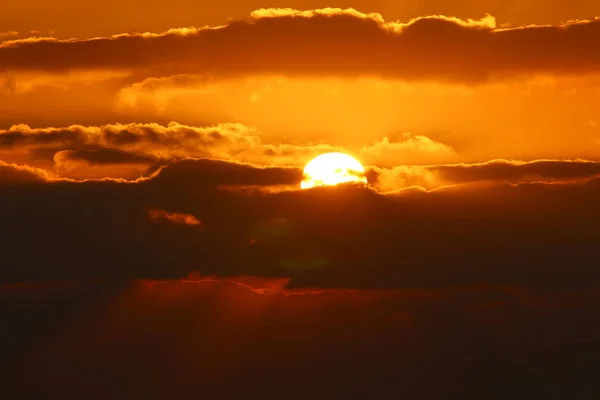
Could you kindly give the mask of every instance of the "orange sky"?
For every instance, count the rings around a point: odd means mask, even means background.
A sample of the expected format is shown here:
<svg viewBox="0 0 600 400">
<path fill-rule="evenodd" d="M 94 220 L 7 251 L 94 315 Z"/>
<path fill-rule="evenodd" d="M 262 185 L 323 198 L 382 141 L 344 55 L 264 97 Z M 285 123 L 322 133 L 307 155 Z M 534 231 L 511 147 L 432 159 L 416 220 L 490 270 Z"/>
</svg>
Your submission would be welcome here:
<svg viewBox="0 0 600 400">
<path fill-rule="evenodd" d="M 396 2 L 348 3 L 326 8 L 316 2 L 291 2 L 267 9 L 265 4 L 223 2 L 210 8 L 182 1 L 145 3 L 143 12 L 132 2 L 86 4 L 86 11 L 95 16 L 82 25 L 81 3 L 65 1 L 50 9 L 43 3 L 26 3 L 41 13 L 24 12 L 25 2 L 14 3 L 0 21 L 4 33 L 0 45 L 0 171 L 9 186 L 21 181 L 82 191 L 97 184 L 143 193 L 148 188 L 182 188 L 182 183 L 208 188 L 298 189 L 303 166 L 320 153 L 343 150 L 364 163 L 371 188 L 378 194 L 417 196 L 439 189 L 450 190 L 450 196 L 487 196 L 507 184 L 528 200 L 533 198 L 518 185 L 533 185 L 543 193 L 554 186 L 592 185 L 600 175 L 600 25 L 594 2 L 570 2 L 549 11 L 539 2 L 407 2 L 405 7 Z M 167 209 L 159 201 L 136 211 L 148 219 L 147 208 L 170 222 L 183 218 L 203 222 L 189 207 Z"/>
<path fill-rule="evenodd" d="M 581 1 L 548 12 L 535 2 L 420 3 L 405 7 L 387 2 L 339 4 L 360 10 L 333 9 L 310 11 L 316 2 L 291 2 L 282 6 L 299 7 L 305 12 L 283 9 L 259 10 L 251 4 L 228 3 L 201 10 L 176 1 L 168 4 L 173 13 L 158 12 L 159 2 L 146 2 L 143 15 L 127 1 L 108 7 L 105 2 L 85 6 L 90 13 L 112 12 L 110 19 L 94 18 L 87 23 L 63 22 L 83 4 L 75 3 L 45 11 L 44 24 L 57 21 L 60 31 L 35 21 L 35 15 L 21 12 L 17 3 L 0 23 L 6 27 L 0 51 L 0 122 L 3 160 L 47 169 L 62 177 L 138 177 L 150 164 L 185 157 L 212 157 L 269 165 L 302 166 L 318 153 L 331 149 L 350 152 L 366 164 L 379 168 L 462 163 L 483 163 L 498 159 L 525 161 L 579 159 L 598 161 L 600 154 L 600 110 L 596 105 L 600 97 L 599 21 L 593 21 L 597 6 Z M 144 129 L 172 133 L 171 122 L 199 131 L 217 130 L 225 136 L 223 141 L 183 143 L 181 134 L 162 144 L 150 139 L 125 150 L 124 143 L 107 142 L 95 133 L 113 129 L 139 129 L 129 124 L 149 124 Z M 97 152 L 129 151 L 136 162 L 103 159 L 103 168 L 92 162 L 65 163 L 65 153 L 92 156 Z M 50 128 L 87 131 L 84 142 L 46 141 Z M 25 38 L 32 30 L 57 39 Z M 29 141 L 13 141 L 12 135 L 26 133 Z M 582 21 L 559 25 L 577 17 Z M 142 36 L 133 32 L 153 32 Z"/>
<path fill-rule="evenodd" d="M 110 35 L 118 32 L 145 31 L 162 31 L 174 27 L 224 24 L 229 19 L 247 18 L 250 12 L 256 9 L 276 6 L 282 8 L 311 9 L 328 7 L 355 8 L 365 12 L 380 12 L 389 20 L 406 20 L 425 15 L 451 15 L 463 18 L 477 18 L 489 13 L 497 17 L 500 23 L 523 24 L 554 24 L 574 19 L 589 18 L 600 14 L 600 4 L 591 0 L 558 0 L 551 3 L 541 0 L 483 0 L 479 1 L 451 0 L 410 1 L 406 0 L 347 0 L 332 2 L 320 0 L 287 0 L 274 3 L 257 0 L 228 0 L 209 3 L 192 0 L 173 0 L 166 3 L 160 0 L 145 0 L 142 7 L 137 0 L 58 0 L 52 3 L 42 0 L 3 0 L 3 11 L 0 15 L 0 26 L 5 32 L 16 31 L 25 34 L 31 31 L 40 31 L 46 34 L 53 30 L 58 37 L 89 37 Z"/>
<path fill-rule="evenodd" d="M 0 0 L 0 321 L 0 375 L 8 380 L 0 389 L 9 398 L 171 399 L 179 397 L 250 398 L 257 393 L 266 398 L 356 398 L 479 399 L 588 398 L 595 387 L 600 356 L 600 252 L 600 0 L 349 0 L 332 3 L 321 0 L 219 0 Z M 351 184 L 300 190 L 304 165 L 326 152 L 346 152 L 364 164 L 369 186 Z"/>
</svg>

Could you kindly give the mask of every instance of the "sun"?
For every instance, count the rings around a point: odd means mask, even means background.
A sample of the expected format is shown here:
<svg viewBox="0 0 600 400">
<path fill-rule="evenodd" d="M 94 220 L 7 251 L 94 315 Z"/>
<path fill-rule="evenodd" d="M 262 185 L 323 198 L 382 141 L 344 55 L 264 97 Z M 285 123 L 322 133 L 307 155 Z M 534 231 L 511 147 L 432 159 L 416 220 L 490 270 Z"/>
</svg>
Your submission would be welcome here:
<svg viewBox="0 0 600 400">
<path fill-rule="evenodd" d="M 332 152 L 319 155 L 308 163 L 304 169 L 303 179 L 301 185 L 301 189 L 307 189 L 319 186 L 324 186 L 335 185 L 343 183 L 353 182 L 366 184 L 367 180 L 364 168 L 359 161 L 349 155 L 339 152 Z"/>
</svg>

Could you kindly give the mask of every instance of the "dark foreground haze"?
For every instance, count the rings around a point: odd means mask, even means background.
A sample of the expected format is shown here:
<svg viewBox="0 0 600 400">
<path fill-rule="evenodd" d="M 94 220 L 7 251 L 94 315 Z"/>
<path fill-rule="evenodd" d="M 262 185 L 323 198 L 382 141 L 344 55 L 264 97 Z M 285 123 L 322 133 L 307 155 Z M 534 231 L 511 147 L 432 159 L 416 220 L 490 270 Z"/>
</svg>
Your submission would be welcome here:
<svg viewBox="0 0 600 400">
<path fill-rule="evenodd" d="M 293 169 L 267 169 L 202 160 L 172 164 L 149 179 L 132 182 L 113 180 L 80 182 L 48 180 L 36 170 L 4 166 L 0 218 L 6 234 L 1 242 L 3 283 L 0 289 L 3 320 L 2 341 L 3 391 L 17 398 L 166 398 L 196 396 L 235 398 L 259 394 L 268 398 L 342 397 L 477 398 L 586 398 L 599 393 L 600 327 L 600 299 L 597 243 L 599 185 L 594 179 L 574 183 L 476 184 L 429 192 L 413 189 L 390 195 L 351 185 L 307 190 L 245 188 L 238 185 L 287 184 L 298 177 Z M 573 174 L 571 163 L 552 167 L 555 175 Z"/>
<path fill-rule="evenodd" d="M 2 344 L 5 383 L 3 391 L 10 398 L 134 398 L 155 399 L 196 397 L 215 398 L 240 398 L 259 395 L 263 398 L 372 398 L 529 399 L 595 398 L 599 393 L 597 374 L 600 354 L 598 323 L 600 292 L 536 294 L 524 288 L 483 285 L 431 290 L 367 290 L 281 291 L 283 280 L 240 278 L 236 280 L 138 281 L 126 284 L 70 283 L 5 285 L 2 289 L 4 324 Z"/>
</svg>

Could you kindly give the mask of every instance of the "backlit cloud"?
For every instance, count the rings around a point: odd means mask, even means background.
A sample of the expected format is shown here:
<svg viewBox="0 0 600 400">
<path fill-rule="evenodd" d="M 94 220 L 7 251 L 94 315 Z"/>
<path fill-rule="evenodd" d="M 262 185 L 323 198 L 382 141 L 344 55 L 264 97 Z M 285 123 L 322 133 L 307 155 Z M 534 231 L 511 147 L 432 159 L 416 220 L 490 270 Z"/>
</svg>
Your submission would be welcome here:
<svg viewBox="0 0 600 400">
<path fill-rule="evenodd" d="M 364 146 L 360 151 L 361 161 L 368 164 L 373 164 L 381 166 L 395 166 L 401 164 L 440 164 L 452 162 L 458 158 L 458 155 L 451 146 L 445 145 L 422 135 L 413 135 L 406 133 L 395 140 L 391 140 L 387 137 L 368 146 Z"/>
<path fill-rule="evenodd" d="M 486 182 L 493 183 L 510 183 L 514 184 L 530 182 L 567 182 L 590 179 L 600 175 L 600 163 L 586 160 L 539 160 L 528 162 L 505 160 L 495 160 L 484 163 L 417 166 L 399 166 L 392 168 L 384 168 L 372 167 L 370 171 L 371 180 L 375 186 L 384 191 L 390 191 L 413 186 L 421 186 L 425 188 L 432 189 L 450 185 L 455 185 Z"/>
<path fill-rule="evenodd" d="M 221 124 L 205 127 L 193 127 L 172 122 L 168 125 L 152 124 L 114 124 L 88 127 L 77 125 L 61 128 L 32 128 L 26 125 L 16 125 L 6 130 L 0 130 L 0 151 L 4 152 L 6 158 L 17 155 L 28 158 L 30 163 L 44 165 L 51 161 L 57 169 L 55 173 L 70 175 L 75 168 L 82 169 L 91 166 L 101 166 L 120 165 L 159 166 L 174 160 L 190 157 L 196 158 L 203 157 L 243 161 L 257 164 L 291 166 L 303 166 L 314 157 L 326 152 L 347 151 L 355 153 L 363 163 L 389 167 L 401 164 L 414 164 L 443 163 L 455 160 L 457 155 L 452 148 L 422 135 L 403 134 L 393 141 L 387 137 L 362 148 L 335 146 L 324 143 L 279 142 L 269 143 L 257 129 L 240 124 Z M 140 169 L 133 171 L 134 175 L 139 175 Z"/>
<path fill-rule="evenodd" d="M 354 10 L 329 9 L 306 11 L 269 9 L 256 11 L 250 20 L 235 21 L 220 27 L 174 29 L 160 34 L 150 33 L 123 34 L 86 40 L 30 39 L 9 41 L 0 44 L 0 68 L 9 71 L 65 72 L 71 70 L 122 70 L 160 76 L 167 74 L 204 73 L 221 77 L 258 74 L 282 74 L 296 76 L 377 76 L 414 80 L 439 80 L 475 83 L 506 76 L 540 73 L 563 74 L 596 72 L 600 70 L 599 45 L 596 38 L 600 33 L 600 20 L 577 21 L 558 26 L 532 26 L 496 29 L 494 17 L 487 16 L 480 20 L 467 20 L 438 16 L 420 18 L 404 23 L 384 21 L 380 14 L 364 14 Z"/>
<path fill-rule="evenodd" d="M 2 242 L 3 265 L 0 272 L 4 281 L 11 281 L 113 276 L 133 278 L 183 278 L 193 271 L 221 276 L 287 276 L 294 287 L 437 287 L 441 285 L 465 285 L 488 282 L 500 285 L 532 285 L 542 287 L 582 287 L 597 281 L 596 269 L 588 267 L 597 258 L 598 212 L 595 200 L 600 194 L 599 179 L 576 183 L 540 183 L 473 185 L 428 192 L 406 191 L 385 195 L 368 188 L 344 187 L 268 191 L 244 189 L 248 187 L 280 185 L 297 188 L 302 175 L 299 168 L 267 167 L 212 160 L 184 160 L 161 169 L 151 177 L 132 182 L 120 180 L 93 180 L 83 181 L 30 179 L 37 174 L 12 165 L 2 169 L 3 195 L 0 199 L 0 218 L 10 234 Z M 562 163 L 565 172 L 554 171 L 560 167 L 543 164 L 535 165 L 549 179 L 551 175 L 564 178 L 588 175 L 578 163 Z M 159 215 L 173 221 L 202 221 L 202 229 L 186 230 L 181 224 L 157 224 L 148 217 L 148 210 L 169 210 Z M 23 241 L 36 245 L 36 251 L 24 253 L 18 250 Z M 60 228 L 61 235 L 49 234 Z"/>
<path fill-rule="evenodd" d="M 53 175 L 46 170 L 22 165 L 10 164 L 0 160 L 0 186 L 9 185 L 17 185 L 25 183 L 41 183 L 53 179 Z"/>
<path fill-rule="evenodd" d="M 202 225 L 202 221 L 199 220 L 194 216 L 190 214 L 180 213 L 175 213 L 162 210 L 152 209 L 148 211 L 150 219 L 158 221 L 166 221 L 177 224 L 182 224 L 187 225 L 198 226 Z"/>
</svg>

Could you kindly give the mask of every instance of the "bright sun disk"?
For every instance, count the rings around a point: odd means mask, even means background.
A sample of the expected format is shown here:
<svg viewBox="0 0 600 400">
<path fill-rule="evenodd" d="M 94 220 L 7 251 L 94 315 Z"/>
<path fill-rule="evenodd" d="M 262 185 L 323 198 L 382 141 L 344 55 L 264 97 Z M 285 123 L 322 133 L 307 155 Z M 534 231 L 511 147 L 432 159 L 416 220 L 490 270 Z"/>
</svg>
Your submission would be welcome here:
<svg viewBox="0 0 600 400">
<path fill-rule="evenodd" d="M 365 174 L 365 170 L 359 161 L 349 155 L 338 152 L 332 152 L 319 155 L 308 163 L 304 169 L 304 176 L 301 185 L 301 189 L 307 189 L 319 186 L 334 185 L 351 182 L 362 183 L 366 184 L 367 180 Z"/>
</svg>

